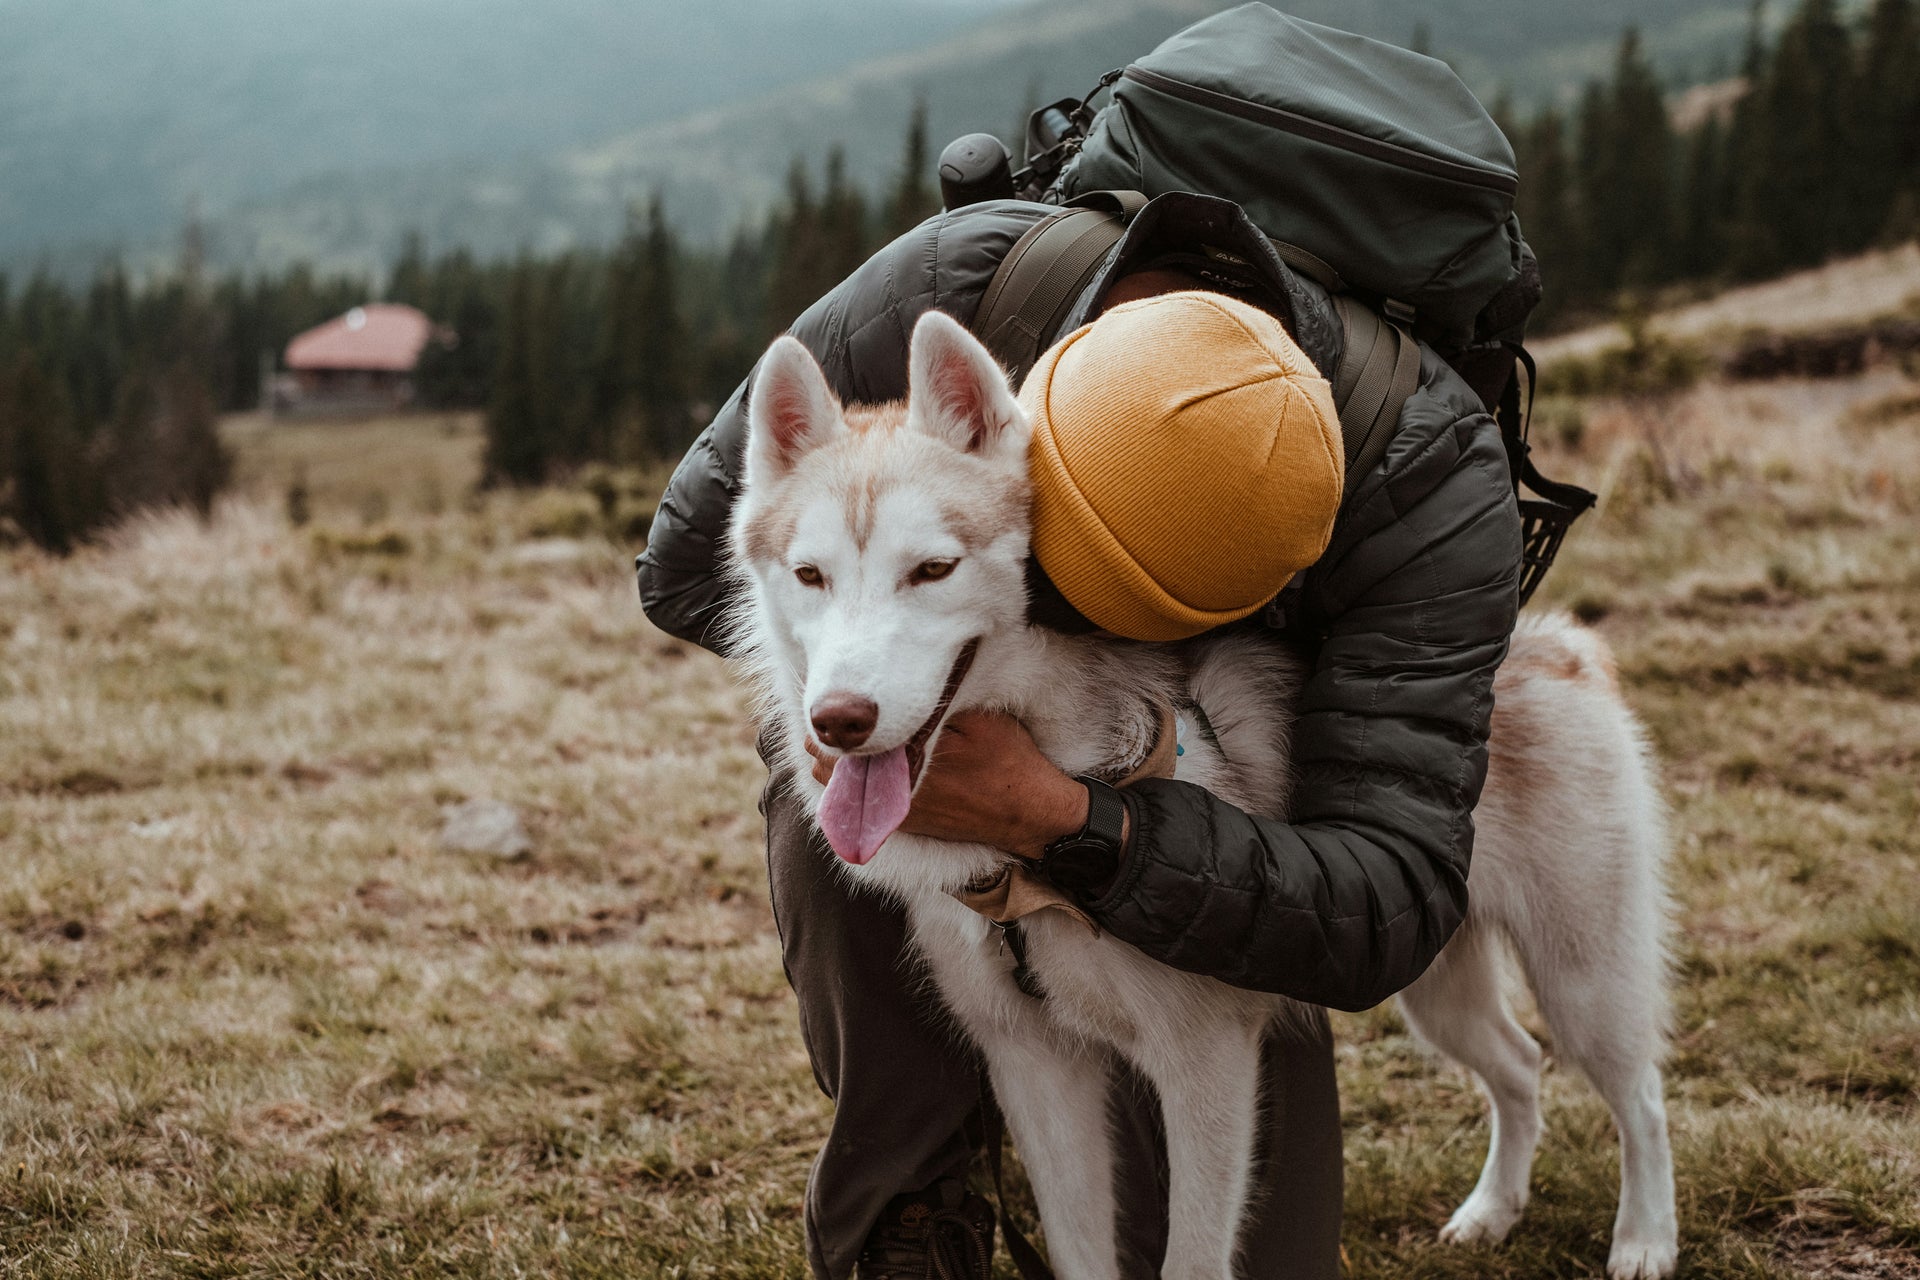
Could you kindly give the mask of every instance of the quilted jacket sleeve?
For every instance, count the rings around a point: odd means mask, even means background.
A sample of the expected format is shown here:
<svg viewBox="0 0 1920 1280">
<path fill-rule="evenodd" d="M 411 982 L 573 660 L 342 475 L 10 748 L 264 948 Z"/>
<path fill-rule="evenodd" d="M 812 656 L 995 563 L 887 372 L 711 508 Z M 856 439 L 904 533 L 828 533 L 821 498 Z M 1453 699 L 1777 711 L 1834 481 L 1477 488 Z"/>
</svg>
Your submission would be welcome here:
<svg viewBox="0 0 1920 1280">
<path fill-rule="evenodd" d="M 1016 240 L 1049 207 L 1003 200 L 943 213 L 896 239 L 800 316 L 788 330 L 813 352 L 843 403 L 884 403 L 906 396 L 910 331 L 923 312 L 937 307 L 964 323 L 971 321 L 994 270 Z M 643 608 L 656 627 L 718 653 L 724 650 L 727 595 L 722 563 L 726 531 L 738 485 L 752 375 L 730 397 L 677 467 L 663 495 L 636 570 Z"/>
<path fill-rule="evenodd" d="M 1156 780 L 1134 787 L 1136 830 L 1120 872 L 1090 913 L 1115 935 L 1168 964 L 1237 985 L 1349 1010 L 1374 1005 L 1417 979 L 1464 917 L 1475 804 L 1484 781 L 1494 673 L 1505 652 L 1516 614 L 1521 533 L 1499 430 L 1457 378 L 1428 353 L 1420 392 L 1409 402 L 1388 457 L 1352 497 L 1306 592 L 1326 636 L 1307 686 L 1293 745 L 1298 776 L 1293 823 L 1256 819 L 1194 785 Z"/>
</svg>

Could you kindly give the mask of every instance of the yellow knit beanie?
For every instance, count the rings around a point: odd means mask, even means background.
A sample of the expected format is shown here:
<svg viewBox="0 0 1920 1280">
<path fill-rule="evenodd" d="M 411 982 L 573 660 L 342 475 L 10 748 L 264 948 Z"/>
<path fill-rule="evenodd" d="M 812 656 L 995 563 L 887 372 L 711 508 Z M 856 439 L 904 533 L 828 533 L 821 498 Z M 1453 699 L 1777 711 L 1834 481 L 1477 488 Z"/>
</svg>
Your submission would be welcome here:
<svg viewBox="0 0 1920 1280">
<path fill-rule="evenodd" d="M 1094 623 L 1121 636 L 1156 641 L 1184 638 L 1252 614 L 1324 551 L 1341 501 L 1345 455 L 1330 386 L 1273 316 L 1224 295 L 1182 291 L 1122 304 L 1061 340 L 1040 358 L 1019 394 L 1034 423 L 1029 465 L 1033 489 L 1033 549 L 1042 568 L 1067 600 Z"/>
</svg>

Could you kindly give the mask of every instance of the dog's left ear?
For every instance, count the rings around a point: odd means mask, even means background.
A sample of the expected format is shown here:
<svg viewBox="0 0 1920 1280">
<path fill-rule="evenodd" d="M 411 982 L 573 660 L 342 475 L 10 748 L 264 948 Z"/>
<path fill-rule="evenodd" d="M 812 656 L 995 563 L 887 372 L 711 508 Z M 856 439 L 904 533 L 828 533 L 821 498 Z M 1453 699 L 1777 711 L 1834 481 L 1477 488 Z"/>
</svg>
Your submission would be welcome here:
<svg viewBox="0 0 1920 1280">
<path fill-rule="evenodd" d="M 912 334 L 910 366 L 909 425 L 970 453 L 994 452 L 1003 442 L 1024 444 L 1025 417 L 1003 372 L 986 348 L 961 324 L 936 309 L 923 314 Z"/>
<path fill-rule="evenodd" d="M 753 372 L 748 401 L 748 441 L 746 451 L 746 481 L 750 490 L 787 474 L 807 452 L 831 441 L 842 429 L 842 408 L 817 360 L 802 343 L 788 334 L 776 339 Z"/>
</svg>

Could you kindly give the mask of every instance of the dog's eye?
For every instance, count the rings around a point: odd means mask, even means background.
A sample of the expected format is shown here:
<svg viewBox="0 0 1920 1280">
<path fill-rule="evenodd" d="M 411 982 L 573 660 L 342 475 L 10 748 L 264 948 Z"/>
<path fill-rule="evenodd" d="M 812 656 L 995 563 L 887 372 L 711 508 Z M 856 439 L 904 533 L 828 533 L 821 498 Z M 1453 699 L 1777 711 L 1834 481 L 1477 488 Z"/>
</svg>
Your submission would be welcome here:
<svg viewBox="0 0 1920 1280">
<path fill-rule="evenodd" d="M 937 581 L 949 577 L 958 563 L 956 559 L 936 559 L 925 561 L 916 566 L 909 576 L 909 584 L 916 585 Z"/>
<path fill-rule="evenodd" d="M 824 577 L 818 568 L 809 564 L 803 564 L 796 567 L 794 571 L 796 577 L 801 583 L 810 587 L 820 587 L 824 585 Z"/>
</svg>

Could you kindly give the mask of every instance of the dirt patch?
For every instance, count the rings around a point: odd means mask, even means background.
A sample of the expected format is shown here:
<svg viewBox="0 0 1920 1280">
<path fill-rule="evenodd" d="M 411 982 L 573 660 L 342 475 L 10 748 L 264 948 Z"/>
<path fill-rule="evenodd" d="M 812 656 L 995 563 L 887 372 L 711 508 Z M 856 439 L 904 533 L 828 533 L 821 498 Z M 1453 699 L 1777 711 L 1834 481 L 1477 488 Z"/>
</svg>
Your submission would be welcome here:
<svg viewBox="0 0 1920 1280">
<path fill-rule="evenodd" d="M 1893 1244 L 1885 1238 L 1844 1236 L 1835 1238 L 1814 1238 L 1783 1241 L 1775 1256 L 1796 1273 L 1817 1280 L 1920 1280 L 1920 1251 L 1910 1246 Z"/>
</svg>

